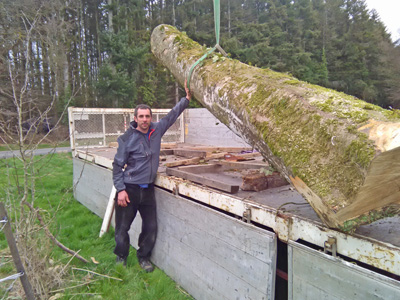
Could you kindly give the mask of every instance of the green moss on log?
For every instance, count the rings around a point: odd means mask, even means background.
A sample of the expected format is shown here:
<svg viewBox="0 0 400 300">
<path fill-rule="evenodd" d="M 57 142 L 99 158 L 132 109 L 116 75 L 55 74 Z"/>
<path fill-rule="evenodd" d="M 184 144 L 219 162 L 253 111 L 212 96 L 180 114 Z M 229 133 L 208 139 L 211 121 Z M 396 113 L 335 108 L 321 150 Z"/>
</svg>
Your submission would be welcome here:
<svg viewBox="0 0 400 300">
<path fill-rule="evenodd" d="M 333 133 L 337 132 L 337 128 L 344 125 L 338 123 L 338 119 L 322 118 L 316 109 L 314 113 L 304 109 L 302 101 L 296 97 L 290 98 L 290 94 L 284 95 L 279 91 L 279 87 L 266 80 L 261 76 L 253 76 L 250 68 L 242 68 L 236 64 L 235 71 L 240 76 L 234 76 L 230 83 L 219 90 L 219 97 L 226 95 L 230 102 L 230 108 L 237 110 L 243 107 L 250 116 L 249 120 L 257 129 L 273 154 L 281 159 L 285 165 L 290 166 L 290 170 L 295 176 L 299 176 L 308 186 L 322 197 L 333 207 L 342 206 L 353 197 L 356 190 L 355 185 L 359 185 L 363 181 L 362 172 L 354 172 L 353 168 L 342 168 L 347 165 L 358 164 L 366 168 L 370 159 L 374 154 L 373 149 L 361 143 L 350 144 L 346 153 L 337 153 L 331 149 Z M 207 72 L 207 82 L 221 82 L 233 65 L 226 64 L 217 68 L 214 67 L 212 72 Z M 266 75 L 287 81 L 288 76 L 268 70 L 264 70 Z M 334 98 L 329 98 L 326 103 L 321 103 L 316 108 L 323 111 L 332 112 L 331 109 L 321 109 L 323 105 L 327 108 L 334 104 Z M 326 162 L 323 166 L 315 163 L 312 158 L 316 154 L 326 158 Z M 361 118 L 356 110 L 352 115 L 358 122 Z M 230 120 L 226 117 L 222 117 L 221 122 L 228 125 Z M 357 152 L 357 161 L 352 161 L 351 156 Z M 217 105 L 213 105 L 212 111 L 220 110 Z M 268 115 L 268 121 L 257 117 Z M 346 190 L 345 194 L 340 193 L 339 190 Z M 355 178 L 352 182 L 346 178 Z M 236 93 L 240 94 L 239 100 Z M 356 129 L 352 134 L 357 134 Z M 346 118 L 344 112 L 342 118 Z M 316 178 L 314 174 L 320 174 Z"/>
<path fill-rule="evenodd" d="M 292 76 L 267 69 L 261 69 L 249 66 L 232 59 L 223 57 L 217 52 L 204 60 L 203 64 L 196 69 L 197 75 L 203 81 L 198 84 L 217 90 L 219 99 L 212 104 L 211 111 L 228 127 L 231 121 L 226 111 L 230 111 L 237 115 L 248 114 L 243 118 L 258 130 L 254 133 L 264 140 L 270 151 L 282 161 L 291 175 L 299 176 L 314 192 L 333 207 L 341 207 L 352 201 L 359 188 L 363 183 L 364 175 L 376 153 L 374 146 L 358 129 L 370 119 L 382 121 L 400 120 L 400 114 L 396 111 L 389 111 L 342 93 L 300 81 Z M 167 35 L 174 34 L 174 46 L 179 47 L 178 62 L 193 63 L 208 50 L 172 27 L 168 27 Z"/>
</svg>

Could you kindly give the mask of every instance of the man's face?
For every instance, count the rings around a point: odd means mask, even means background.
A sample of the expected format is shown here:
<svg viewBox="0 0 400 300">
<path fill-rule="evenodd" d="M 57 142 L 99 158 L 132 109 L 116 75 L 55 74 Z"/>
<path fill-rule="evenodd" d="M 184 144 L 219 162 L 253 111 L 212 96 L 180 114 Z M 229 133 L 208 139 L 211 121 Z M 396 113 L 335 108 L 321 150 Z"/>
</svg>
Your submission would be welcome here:
<svg viewBox="0 0 400 300">
<path fill-rule="evenodd" d="M 137 123 L 138 124 L 137 129 L 138 130 L 144 133 L 147 133 L 150 125 L 151 119 L 150 109 L 138 109 L 137 116 L 134 116 L 134 119 Z"/>
</svg>

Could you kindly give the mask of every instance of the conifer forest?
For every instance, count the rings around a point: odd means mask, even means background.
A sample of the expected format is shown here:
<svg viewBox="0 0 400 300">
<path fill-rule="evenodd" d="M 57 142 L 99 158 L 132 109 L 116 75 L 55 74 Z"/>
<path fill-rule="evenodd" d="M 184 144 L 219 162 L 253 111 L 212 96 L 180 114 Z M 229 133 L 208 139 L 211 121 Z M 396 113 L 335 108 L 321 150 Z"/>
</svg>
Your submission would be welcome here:
<svg viewBox="0 0 400 300">
<path fill-rule="evenodd" d="M 14 101 L 24 92 L 26 103 L 35 102 L 35 109 L 27 110 L 30 114 L 45 110 L 52 100 L 55 104 L 50 113 L 58 117 L 67 105 L 82 107 L 103 107 L 126 108 L 145 103 L 158 108 L 171 107 L 182 92 L 171 74 L 155 60 L 150 50 L 150 36 L 154 27 L 160 24 L 171 24 L 197 42 L 208 47 L 215 46 L 213 0 L 2 0 L 0 4 L 0 104 L 1 110 L 0 121 L 9 121 L 15 113 Z M 400 41 L 392 41 L 389 34 L 376 11 L 369 11 L 364 0 L 221 0 L 220 27 L 220 44 L 230 57 L 251 65 L 291 74 L 301 80 L 337 90 L 386 108 L 400 108 Z"/>
</svg>

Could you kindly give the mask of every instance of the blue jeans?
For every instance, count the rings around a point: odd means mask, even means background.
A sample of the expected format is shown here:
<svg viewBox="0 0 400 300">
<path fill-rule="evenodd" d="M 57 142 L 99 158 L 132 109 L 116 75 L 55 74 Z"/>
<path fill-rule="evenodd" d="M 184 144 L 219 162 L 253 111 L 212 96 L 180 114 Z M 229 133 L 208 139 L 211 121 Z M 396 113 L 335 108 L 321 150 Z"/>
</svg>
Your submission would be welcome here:
<svg viewBox="0 0 400 300">
<path fill-rule="evenodd" d="M 125 260 L 129 254 L 130 240 L 128 232 L 137 213 L 138 210 L 142 219 L 142 227 L 138 242 L 139 249 L 137 251 L 137 255 L 138 259 L 149 259 L 155 244 L 157 232 L 157 226 L 156 205 L 154 189 L 154 184 L 149 184 L 149 188 L 142 188 L 134 184 L 126 184 L 126 189 L 130 202 L 126 207 L 118 206 L 116 199 L 115 202 L 115 220 L 116 224 L 115 231 L 115 236 L 116 246 L 114 250 L 114 253 Z"/>
</svg>

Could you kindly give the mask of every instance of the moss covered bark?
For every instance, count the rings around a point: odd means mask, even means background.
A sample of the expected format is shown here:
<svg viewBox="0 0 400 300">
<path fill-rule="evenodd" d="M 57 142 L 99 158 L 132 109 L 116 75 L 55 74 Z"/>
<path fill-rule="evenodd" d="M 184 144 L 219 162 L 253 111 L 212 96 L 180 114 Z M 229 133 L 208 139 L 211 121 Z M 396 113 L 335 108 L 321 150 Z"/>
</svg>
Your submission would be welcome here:
<svg viewBox="0 0 400 300">
<path fill-rule="evenodd" d="M 267 160 L 287 178 L 299 176 L 307 185 L 330 209 L 338 210 L 354 202 L 364 183 L 372 161 L 382 153 L 400 146 L 400 140 L 388 146 L 371 135 L 378 125 L 385 124 L 400 135 L 400 117 L 396 112 L 388 111 L 345 94 L 303 82 L 288 75 L 250 66 L 214 53 L 194 70 L 191 81 L 191 90 L 195 97 L 221 121 L 250 144 L 259 150 Z M 205 49 L 174 28 L 166 25 L 160 25 L 152 32 L 151 43 L 153 53 L 174 75 L 182 84 L 192 65 L 205 53 Z"/>
</svg>

